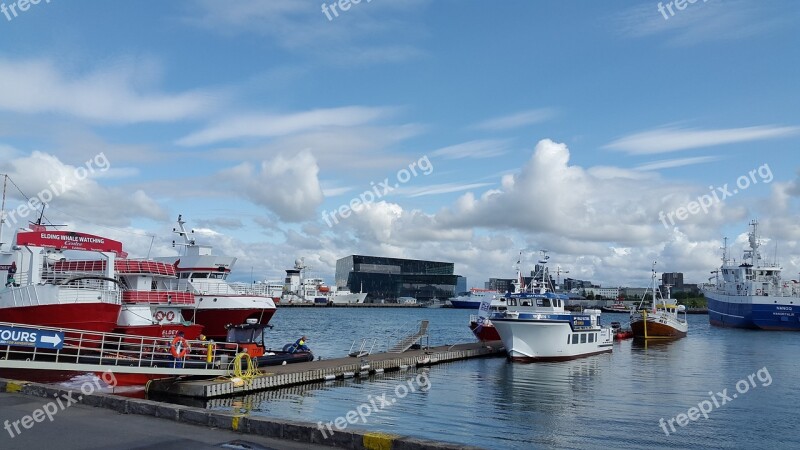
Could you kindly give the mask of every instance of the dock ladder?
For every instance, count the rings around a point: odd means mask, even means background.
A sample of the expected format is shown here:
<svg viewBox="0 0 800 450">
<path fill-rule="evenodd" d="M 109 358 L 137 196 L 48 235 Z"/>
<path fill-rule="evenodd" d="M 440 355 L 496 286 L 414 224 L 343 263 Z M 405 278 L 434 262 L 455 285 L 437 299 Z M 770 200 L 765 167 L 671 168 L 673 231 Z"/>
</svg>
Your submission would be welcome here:
<svg viewBox="0 0 800 450">
<path fill-rule="evenodd" d="M 348 353 L 349 356 L 354 357 L 362 357 L 370 355 L 374 349 L 377 344 L 378 338 L 363 338 L 360 345 L 357 349 L 355 349 L 357 341 L 358 340 L 354 340 Z M 369 346 L 369 349 L 366 348 Z"/>
<path fill-rule="evenodd" d="M 419 343 L 424 337 L 426 340 L 426 346 L 429 346 L 428 337 L 429 320 L 420 320 L 418 323 L 418 330 L 409 332 L 408 327 L 399 329 L 390 335 L 387 341 L 387 353 L 402 353 L 406 351 L 414 345 Z"/>
</svg>

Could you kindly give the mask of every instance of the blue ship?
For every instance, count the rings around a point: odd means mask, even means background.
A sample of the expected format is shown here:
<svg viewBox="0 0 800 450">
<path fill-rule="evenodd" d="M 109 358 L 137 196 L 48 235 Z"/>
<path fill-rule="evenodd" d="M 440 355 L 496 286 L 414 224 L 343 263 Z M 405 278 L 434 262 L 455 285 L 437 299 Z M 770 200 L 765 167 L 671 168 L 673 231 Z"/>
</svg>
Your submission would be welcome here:
<svg viewBox="0 0 800 450">
<path fill-rule="evenodd" d="M 709 318 L 711 324 L 717 326 L 769 330 L 800 331 L 800 283 L 795 280 L 785 281 L 781 279 L 781 268 L 776 262 L 772 263 L 763 261 L 759 251 L 758 222 L 754 220 L 750 222 L 749 248 L 744 251 L 743 260 L 738 264 L 727 256 L 727 242 L 723 249 L 722 265 L 719 270 L 713 272 L 717 276 L 710 278 L 715 281 L 705 286 L 703 292 L 708 302 Z"/>
</svg>

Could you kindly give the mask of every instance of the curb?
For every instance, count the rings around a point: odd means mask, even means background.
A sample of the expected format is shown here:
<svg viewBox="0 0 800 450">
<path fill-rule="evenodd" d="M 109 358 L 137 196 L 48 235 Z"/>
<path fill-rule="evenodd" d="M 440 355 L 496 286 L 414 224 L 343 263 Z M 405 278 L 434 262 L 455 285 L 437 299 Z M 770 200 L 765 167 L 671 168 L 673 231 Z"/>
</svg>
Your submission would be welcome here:
<svg viewBox="0 0 800 450">
<path fill-rule="evenodd" d="M 79 395 L 77 403 L 93 407 L 109 409 L 122 414 L 132 414 L 149 416 L 197 426 L 202 426 L 279 439 L 358 450 L 481 450 L 481 448 L 376 432 L 346 429 L 341 431 L 323 433 L 317 425 L 303 422 L 262 417 L 253 417 L 225 412 L 217 412 L 195 407 L 168 404 L 148 400 L 123 397 L 111 394 Z M 76 391 L 48 385 L 0 378 L 0 393 L 18 393 L 30 396 L 53 399 Z"/>
</svg>

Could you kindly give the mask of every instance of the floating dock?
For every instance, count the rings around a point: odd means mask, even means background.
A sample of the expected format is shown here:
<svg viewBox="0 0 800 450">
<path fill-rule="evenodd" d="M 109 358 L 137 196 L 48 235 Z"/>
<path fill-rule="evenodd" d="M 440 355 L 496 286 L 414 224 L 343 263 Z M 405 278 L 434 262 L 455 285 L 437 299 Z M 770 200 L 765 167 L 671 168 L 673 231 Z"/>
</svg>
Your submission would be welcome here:
<svg viewBox="0 0 800 450">
<path fill-rule="evenodd" d="M 485 343 L 473 343 L 434 347 L 397 353 L 378 353 L 360 357 L 349 357 L 323 360 L 279 366 L 264 367 L 262 374 L 246 380 L 233 381 L 229 378 L 221 378 L 210 380 L 182 380 L 178 377 L 151 381 L 146 388 L 148 392 L 206 399 L 243 394 L 291 386 L 344 378 L 365 377 L 371 374 L 405 369 L 473 358 L 505 355 L 501 341 Z"/>
</svg>

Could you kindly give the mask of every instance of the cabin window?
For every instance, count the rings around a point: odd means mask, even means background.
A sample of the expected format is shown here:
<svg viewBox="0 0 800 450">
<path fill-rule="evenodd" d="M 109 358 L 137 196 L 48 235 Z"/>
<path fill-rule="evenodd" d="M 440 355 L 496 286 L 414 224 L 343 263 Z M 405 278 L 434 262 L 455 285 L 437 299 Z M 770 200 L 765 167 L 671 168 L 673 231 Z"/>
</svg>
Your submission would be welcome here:
<svg viewBox="0 0 800 450">
<path fill-rule="evenodd" d="M 569 346 L 570 342 L 570 335 L 567 335 L 567 343 Z"/>
<path fill-rule="evenodd" d="M 589 343 L 593 343 L 594 341 L 594 337 L 595 337 L 594 333 L 590 333 L 588 337 L 588 341 Z"/>
<path fill-rule="evenodd" d="M 572 344 L 577 344 L 578 342 L 578 334 L 572 334 Z"/>
<path fill-rule="evenodd" d="M 579 341 L 583 344 L 587 342 L 587 334 L 585 333 L 581 333 L 581 341 Z"/>
<path fill-rule="evenodd" d="M 550 299 L 543 299 L 542 302 L 542 306 L 546 307 L 550 307 L 551 306 Z"/>
<path fill-rule="evenodd" d="M 210 278 L 215 279 L 224 279 L 224 273 L 211 273 L 210 276 Z"/>
<path fill-rule="evenodd" d="M 185 279 L 189 278 L 189 275 L 191 275 L 187 272 L 181 272 L 179 276 L 180 279 Z"/>
<path fill-rule="evenodd" d="M 521 306 L 531 306 L 530 303 L 531 302 L 525 301 L 523 301 Z"/>
</svg>

